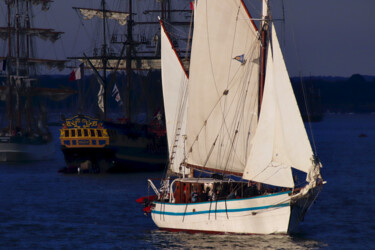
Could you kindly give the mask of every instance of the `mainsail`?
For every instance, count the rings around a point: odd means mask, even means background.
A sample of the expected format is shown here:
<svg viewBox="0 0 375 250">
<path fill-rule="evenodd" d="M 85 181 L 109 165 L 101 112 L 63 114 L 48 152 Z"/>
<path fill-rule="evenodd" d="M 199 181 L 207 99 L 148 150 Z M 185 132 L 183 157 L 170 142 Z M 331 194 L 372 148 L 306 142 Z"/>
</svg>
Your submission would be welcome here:
<svg viewBox="0 0 375 250">
<path fill-rule="evenodd" d="M 241 0 L 232 1 L 220 0 L 209 0 L 207 1 L 198 1 L 196 5 L 190 71 L 187 123 L 187 163 L 220 171 L 234 172 L 242 175 L 251 146 L 250 142 L 254 134 L 258 117 L 258 105 L 259 51 L 260 44 L 257 35 L 257 30 L 251 19 L 245 6 Z M 243 55 L 243 61 L 234 59 Z M 221 13 L 219 18 L 216 14 Z"/>
</svg>

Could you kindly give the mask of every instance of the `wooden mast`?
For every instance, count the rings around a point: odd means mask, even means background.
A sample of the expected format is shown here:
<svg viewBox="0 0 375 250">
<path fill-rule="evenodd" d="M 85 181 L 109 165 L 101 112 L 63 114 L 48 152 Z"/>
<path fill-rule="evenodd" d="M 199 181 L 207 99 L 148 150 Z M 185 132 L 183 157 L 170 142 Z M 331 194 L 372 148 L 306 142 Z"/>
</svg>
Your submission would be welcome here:
<svg viewBox="0 0 375 250">
<path fill-rule="evenodd" d="M 132 61 L 132 57 L 131 52 L 132 54 L 133 38 L 133 25 L 132 0 L 129 0 L 129 15 L 127 23 L 127 30 L 126 51 L 126 73 L 127 77 L 126 94 L 126 101 L 127 105 L 126 108 L 128 121 L 131 122 L 131 96 L 130 91 L 131 93 L 132 77 L 132 71 L 131 67 Z"/>
<path fill-rule="evenodd" d="M 32 102 L 30 94 L 30 88 L 31 86 L 26 86 L 25 91 L 26 91 L 26 121 L 27 131 L 31 131 L 32 124 L 31 126 L 32 121 L 32 110 L 31 105 Z M 26 70 L 25 74 L 29 77 L 30 75 L 30 71 L 29 67 L 28 60 L 30 56 L 30 44 L 31 40 L 30 36 L 27 32 L 26 34 L 26 61 L 25 70 Z M 26 18 L 25 16 L 26 27 L 27 31 L 32 27 L 30 25 L 29 10 L 30 0 L 26 0 Z M 30 84 L 31 85 L 31 82 L 29 82 Z M 25 86 L 21 86 L 24 87 L 25 87 Z"/>
<path fill-rule="evenodd" d="M 103 21 L 103 44 L 101 54 L 102 58 L 103 72 L 103 101 L 104 105 L 103 116 L 103 120 L 105 120 L 107 116 L 107 81 L 106 77 L 107 65 L 107 52 L 106 33 L 106 13 L 105 0 L 102 0 Z"/>
<path fill-rule="evenodd" d="M 17 48 L 16 53 L 16 75 L 15 82 L 16 88 L 17 116 L 17 126 L 20 127 L 21 125 L 21 112 L 20 93 L 23 79 L 20 76 L 21 72 L 20 71 L 20 25 L 19 1 L 17 0 L 16 5 L 16 38 L 17 42 L 16 43 Z"/>
<path fill-rule="evenodd" d="M 267 40 L 269 28 L 269 22 L 268 7 L 267 10 L 267 14 L 263 16 L 264 20 L 262 22 L 261 33 L 260 31 L 261 37 L 261 41 L 260 62 L 260 77 L 259 82 L 260 80 L 259 87 L 259 96 L 258 115 L 258 120 L 261 109 L 263 96 L 265 82 L 266 70 L 266 59 L 267 47 L 268 45 Z M 267 5 L 268 5 L 268 1 L 267 1 L 263 3 Z M 264 9 L 267 6 L 263 6 Z"/>
<path fill-rule="evenodd" d="M 9 68 L 10 63 L 7 61 L 11 60 L 12 55 L 11 36 L 11 15 L 10 4 L 11 4 L 10 0 L 7 1 L 8 17 L 8 57 L 6 61 L 7 78 L 9 91 L 9 132 L 10 134 L 13 129 L 13 101 L 12 94 L 13 96 L 12 89 L 12 84 L 10 75 L 10 71 L 11 69 Z"/>
</svg>

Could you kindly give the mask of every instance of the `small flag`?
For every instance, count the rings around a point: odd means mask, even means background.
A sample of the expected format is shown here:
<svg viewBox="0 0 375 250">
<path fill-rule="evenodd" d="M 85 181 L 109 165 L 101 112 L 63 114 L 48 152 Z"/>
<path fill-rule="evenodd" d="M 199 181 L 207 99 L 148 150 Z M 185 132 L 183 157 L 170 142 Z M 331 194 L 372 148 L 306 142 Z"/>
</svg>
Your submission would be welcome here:
<svg viewBox="0 0 375 250">
<path fill-rule="evenodd" d="M 234 59 L 240 62 L 242 63 L 240 64 L 245 64 L 246 62 L 246 60 L 244 58 L 244 54 L 237 56 L 232 59 Z"/>
<path fill-rule="evenodd" d="M 80 67 L 78 67 L 72 71 L 70 75 L 69 80 L 70 81 L 78 80 L 82 78 L 82 73 L 83 63 L 82 63 L 78 66 Z"/>
<path fill-rule="evenodd" d="M 121 106 L 123 104 L 121 99 L 119 91 L 116 84 L 114 84 L 114 87 L 112 91 L 112 97 L 115 97 L 116 102 Z"/>
<path fill-rule="evenodd" d="M 190 2 L 190 7 L 193 12 L 194 9 L 194 2 Z"/>
<path fill-rule="evenodd" d="M 102 84 L 100 84 L 100 89 L 98 95 L 98 107 L 102 110 L 100 111 L 104 112 L 104 88 Z"/>
</svg>

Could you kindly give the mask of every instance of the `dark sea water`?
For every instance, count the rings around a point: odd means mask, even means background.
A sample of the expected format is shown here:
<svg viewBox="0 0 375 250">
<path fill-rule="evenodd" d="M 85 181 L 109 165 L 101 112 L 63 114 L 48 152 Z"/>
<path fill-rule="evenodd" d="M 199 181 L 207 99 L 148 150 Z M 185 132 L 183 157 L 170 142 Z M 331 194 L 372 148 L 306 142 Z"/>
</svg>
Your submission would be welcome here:
<svg viewBox="0 0 375 250">
<path fill-rule="evenodd" d="M 149 217 L 143 215 L 141 205 L 134 202 L 138 197 L 147 195 L 147 177 L 161 177 L 161 173 L 138 173 L 115 175 L 64 175 L 57 173 L 58 169 L 64 166 L 63 156 L 59 150 L 58 128 L 53 128 L 56 132 L 56 150 L 55 159 L 50 161 L 16 164 L 8 164 L 0 163 L 0 249 L 161 249 L 165 248 L 176 249 L 350 249 L 375 249 L 375 115 L 326 115 L 322 122 L 311 124 L 319 156 L 324 166 L 322 170 L 323 176 L 328 182 L 301 225 L 299 232 L 293 235 L 248 236 L 236 235 L 212 235 L 163 232 L 157 229 Z"/>
</svg>

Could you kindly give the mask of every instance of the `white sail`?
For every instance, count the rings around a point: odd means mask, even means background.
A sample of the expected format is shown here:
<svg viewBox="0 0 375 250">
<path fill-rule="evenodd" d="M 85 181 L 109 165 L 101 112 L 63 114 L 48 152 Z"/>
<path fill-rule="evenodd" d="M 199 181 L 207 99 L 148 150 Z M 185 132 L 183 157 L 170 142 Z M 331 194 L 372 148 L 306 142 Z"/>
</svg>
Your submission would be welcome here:
<svg viewBox="0 0 375 250">
<path fill-rule="evenodd" d="M 278 104 L 280 111 L 280 126 L 282 129 L 283 137 L 284 141 L 277 146 L 285 149 L 286 153 L 284 161 L 289 160 L 292 167 L 302 171 L 308 173 L 312 167 L 313 152 L 310 144 L 296 100 L 294 94 L 287 71 L 274 26 L 272 26 L 273 31 L 272 35 L 273 53 L 275 65 L 275 75 L 281 80 L 276 85 L 278 96 Z"/>
<path fill-rule="evenodd" d="M 217 170 L 242 173 L 245 167 L 246 159 L 250 149 L 250 143 L 257 121 L 259 53 L 259 42 L 257 38 L 257 31 L 242 1 L 238 0 L 199 0 L 195 6 L 195 18 L 190 70 L 187 124 L 187 137 L 188 163 Z"/>
<path fill-rule="evenodd" d="M 249 157 L 243 177 L 252 180 L 279 186 L 292 187 L 294 186 L 291 169 L 291 167 L 298 169 L 307 173 L 312 166 L 312 160 L 313 154 L 295 98 L 281 51 L 274 26 L 272 24 L 272 36 L 270 45 L 268 48 L 268 54 L 266 72 L 266 78 L 263 102 L 259 119 L 259 123 L 253 143 L 253 147 Z"/>
<path fill-rule="evenodd" d="M 161 58 L 163 95 L 168 144 L 170 160 L 170 169 L 176 173 L 182 173 L 180 169 L 180 164 L 184 158 L 184 144 L 185 146 L 184 136 L 186 133 L 186 98 L 188 77 L 181 62 L 178 57 L 168 36 L 167 35 L 163 25 L 161 25 Z"/>
<path fill-rule="evenodd" d="M 84 17 L 84 19 L 89 20 L 93 18 L 94 17 L 103 18 L 104 15 L 107 19 L 113 19 L 119 22 L 120 25 L 125 25 L 127 21 L 127 19 L 129 15 L 128 13 L 115 11 L 105 11 L 103 14 L 103 10 L 97 9 L 79 8 L 75 8 L 79 10 Z"/>
</svg>

